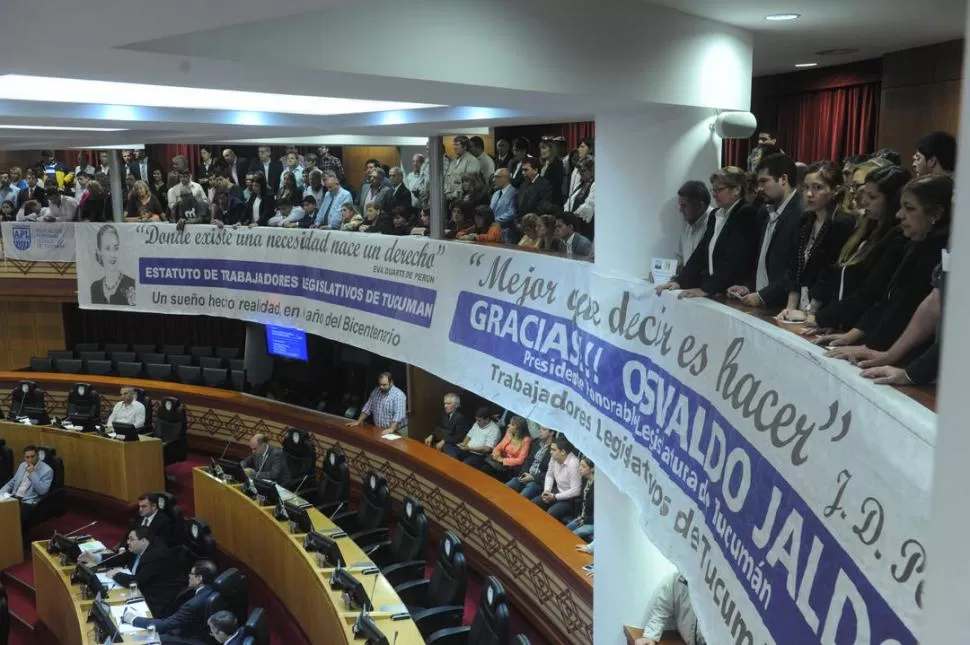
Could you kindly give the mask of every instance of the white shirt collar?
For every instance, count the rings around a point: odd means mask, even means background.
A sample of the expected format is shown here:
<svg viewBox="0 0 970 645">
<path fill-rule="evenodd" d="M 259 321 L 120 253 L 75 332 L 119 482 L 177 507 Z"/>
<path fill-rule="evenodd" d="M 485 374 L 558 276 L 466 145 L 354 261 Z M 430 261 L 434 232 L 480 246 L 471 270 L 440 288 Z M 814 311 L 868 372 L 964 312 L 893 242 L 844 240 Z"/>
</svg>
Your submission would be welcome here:
<svg viewBox="0 0 970 645">
<path fill-rule="evenodd" d="M 772 205 L 769 205 L 768 208 L 769 215 L 773 215 L 780 216 L 784 211 L 795 196 L 796 192 L 795 190 L 792 190 L 788 197 L 779 205 L 776 207 Z"/>
</svg>

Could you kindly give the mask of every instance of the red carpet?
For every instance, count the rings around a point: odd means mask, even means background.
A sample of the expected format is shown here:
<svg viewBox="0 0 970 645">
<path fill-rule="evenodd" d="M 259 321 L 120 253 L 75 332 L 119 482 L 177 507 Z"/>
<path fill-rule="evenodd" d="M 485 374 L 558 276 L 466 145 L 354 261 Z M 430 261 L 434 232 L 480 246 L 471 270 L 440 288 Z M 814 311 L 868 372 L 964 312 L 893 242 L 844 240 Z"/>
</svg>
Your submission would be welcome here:
<svg viewBox="0 0 970 645">
<path fill-rule="evenodd" d="M 33 569 L 27 552 L 27 561 L 3 572 L 2 579 L 8 593 L 13 621 L 10 645 L 54 645 L 56 641 L 39 626 L 34 605 Z M 108 507 L 69 497 L 69 510 L 64 516 L 35 527 L 31 533 L 32 539 L 44 539 L 56 529 L 63 532 L 72 531 L 92 521 L 98 522 L 85 531 L 111 547 L 120 541 L 131 518 L 122 508 Z M 243 570 L 249 579 L 251 607 L 263 607 L 268 613 L 272 645 L 309 645 L 309 641 L 284 606 L 258 577 L 237 562 L 219 561 L 220 568 L 235 566 Z M 166 471 L 177 480 L 168 490 L 177 496 L 178 503 L 187 518 L 194 515 L 194 501 L 192 487 L 192 469 L 209 461 L 198 456 L 191 456 L 188 461 L 171 466 Z M 465 624 L 469 624 L 477 610 L 483 579 L 472 572 L 465 601 Z M 513 635 L 521 633 L 527 635 L 533 645 L 550 645 L 513 607 L 510 614 Z M 433 562 L 437 544 L 429 548 L 429 562 Z"/>
</svg>

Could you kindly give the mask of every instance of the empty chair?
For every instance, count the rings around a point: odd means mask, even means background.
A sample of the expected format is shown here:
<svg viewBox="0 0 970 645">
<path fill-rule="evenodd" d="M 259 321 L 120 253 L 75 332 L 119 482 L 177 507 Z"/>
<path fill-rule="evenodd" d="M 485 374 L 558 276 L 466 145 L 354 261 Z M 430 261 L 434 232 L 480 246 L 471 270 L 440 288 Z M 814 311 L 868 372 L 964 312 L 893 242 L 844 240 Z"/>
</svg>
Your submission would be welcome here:
<svg viewBox="0 0 970 645">
<path fill-rule="evenodd" d="M 94 351 L 98 351 L 100 347 L 98 343 L 94 342 L 95 343 L 75 343 L 74 347 L 74 351 L 79 353 L 84 352 Z"/>
<path fill-rule="evenodd" d="M 109 358 L 117 364 L 119 362 L 136 362 L 137 356 L 135 352 L 127 351 L 109 351 L 108 354 Z"/>
<path fill-rule="evenodd" d="M 23 380 L 11 390 L 11 406 L 7 418 L 12 421 L 25 417 L 34 420 L 44 426 L 50 422 L 46 407 L 46 396 L 44 390 L 38 386 L 35 381 Z"/>
<path fill-rule="evenodd" d="M 173 355 L 166 355 L 167 359 L 167 362 L 176 367 L 183 365 L 192 365 L 193 359 L 190 355 L 177 355 L 171 354 Z"/>
<path fill-rule="evenodd" d="M 110 355 L 117 352 L 125 352 L 129 351 L 129 345 L 126 343 L 106 343 L 104 346 L 104 350 Z"/>
<path fill-rule="evenodd" d="M 163 442 L 163 459 L 166 466 L 183 461 L 187 458 L 187 420 L 185 411 L 181 404 L 180 400 L 174 397 L 164 397 L 161 401 L 153 420 L 153 435 Z"/>
<path fill-rule="evenodd" d="M 83 361 L 92 360 L 105 360 L 107 357 L 106 352 L 102 351 L 85 351 L 83 352 L 78 352 L 78 358 Z"/>
<path fill-rule="evenodd" d="M 241 392 L 245 390 L 245 372 L 241 370 L 230 370 L 230 382 L 233 390 L 239 391 Z"/>
<path fill-rule="evenodd" d="M 185 529 L 183 537 L 182 548 L 187 564 L 200 559 L 214 559 L 217 552 L 217 544 L 209 526 L 205 521 L 199 518 L 193 517 L 185 521 Z"/>
<path fill-rule="evenodd" d="M 283 485 L 290 490 L 305 480 L 307 486 L 312 487 L 316 484 L 316 444 L 311 434 L 296 428 L 291 427 L 286 430 L 282 444 L 282 449 L 291 480 Z"/>
<path fill-rule="evenodd" d="M 146 353 L 151 353 L 156 352 L 157 346 L 153 344 L 132 344 L 131 349 L 134 352 L 139 355 Z M 174 353 L 180 353 L 179 351 Z"/>
<path fill-rule="evenodd" d="M 429 579 L 414 580 L 397 585 L 395 589 L 401 601 L 408 607 L 413 619 L 425 638 L 441 629 L 460 626 L 463 616 L 468 577 L 468 569 L 461 540 L 455 532 L 447 531 L 440 542 L 435 566 Z"/>
<path fill-rule="evenodd" d="M 189 348 L 189 354 L 195 357 L 208 357 L 213 355 L 213 348 L 208 346 L 194 346 Z"/>
<path fill-rule="evenodd" d="M 332 517 L 333 522 L 349 533 L 356 543 L 363 548 L 386 539 L 388 532 L 387 525 L 390 518 L 390 491 L 385 477 L 377 471 L 371 471 L 364 477 L 364 490 L 355 511 L 344 511 Z"/>
<path fill-rule="evenodd" d="M 496 577 L 490 575 L 483 585 L 478 608 L 470 626 L 441 629 L 433 633 L 426 639 L 427 645 L 508 645 L 510 637 L 509 612 L 505 589 Z"/>
<path fill-rule="evenodd" d="M 145 363 L 145 373 L 148 378 L 154 380 L 170 380 L 172 376 L 172 366 L 167 363 Z"/>
<path fill-rule="evenodd" d="M 71 359 L 61 358 L 54 360 L 55 368 L 58 371 L 64 373 L 80 374 L 83 370 L 83 362 L 79 359 Z"/>
<path fill-rule="evenodd" d="M 7 445 L 4 439 L 0 437 L 0 481 L 7 482 L 12 478 L 14 471 L 14 456 L 11 447 Z"/>
<path fill-rule="evenodd" d="M 30 370 L 37 372 L 48 372 L 52 371 L 52 359 L 48 358 L 31 357 L 30 362 Z"/>
<path fill-rule="evenodd" d="M 106 375 L 113 371 L 113 363 L 109 360 L 87 360 L 85 363 L 85 372 L 94 375 Z"/>
<path fill-rule="evenodd" d="M 148 352 L 140 354 L 138 358 L 144 363 L 148 364 L 150 363 L 161 364 L 166 362 L 166 355 L 162 353 Z"/>
<path fill-rule="evenodd" d="M 153 431 L 153 406 L 151 397 L 144 389 L 137 387 L 133 387 L 132 389 L 135 395 L 135 399 L 144 405 L 145 412 L 145 423 L 144 428 L 145 432 L 150 433 Z"/>
<path fill-rule="evenodd" d="M 263 608 L 255 608 L 249 616 L 242 628 L 244 638 L 241 645 L 269 645 L 270 643 L 267 621 Z"/>
<path fill-rule="evenodd" d="M 101 422 L 100 410 L 101 400 L 100 394 L 87 383 L 76 383 L 68 395 L 68 400 L 66 413 L 67 419 L 73 424 L 88 428 Z"/>
<path fill-rule="evenodd" d="M 340 507 L 348 504 L 350 491 L 350 472 L 344 454 L 334 449 L 328 449 L 325 455 L 321 474 L 316 491 L 305 492 L 303 496 L 314 504 L 317 509 L 329 516 Z"/>
<path fill-rule="evenodd" d="M 116 366 L 119 376 L 127 378 L 140 378 L 143 372 L 143 364 L 140 362 L 117 362 Z"/>
<path fill-rule="evenodd" d="M 201 384 L 202 380 L 202 370 L 199 366 L 185 365 L 179 365 L 175 368 L 177 378 L 181 383 L 196 385 Z"/>
<path fill-rule="evenodd" d="M 203 356 L 198 358 L 198 365 L 204 369 L 208 368 L 213 369 L 219 369 L 224 368 L 225 364 L 223 358 L 215 357 Z"/>
<path fill-rule="evenodd" d="M 247 620 L 249 601 L 248 580 L 237 568 L 230 568 L 221 573 L 212 584 L 213 591 L 207 599 L 207 610 L 215 605 L 220 609 L 225 609 L 233 613 L 241 624 Z"/>
<path fill-rule="evenodd" d="M 384 575 L 393 586 L 406 581 L 419 579 L 424 575 L 428 538 L 428 519 L 421 503 L 411 496 L 404 497 L 403 512 L 394 530 L 391 540 L 374 544 L 368 551 L 371 560 L 382 569 Z M 365 533 L 362 539 L 368 541 Z"/>
<path fill-rule="evenodd" d="M 48 358 L 53 360 L 62 359 L 70 359 L 74 358 L 74 352 L 70 350 L 48 350 L 47 354 Z"/>
<path fill-rule="evenodd" d="M 182 509 L 178 506 L 176 498 L 174 494 L 166 492 L 158 492 L 157 494 L 159 512 L 163 513 L 168 517 L 172 524 L 172 538 L 169 546 L 176 547 L 180 546 L 184 538 L 185 532 L 185 518 Z"/>
<path fill-rule="evenodd" d="M 221 387 L 229 383 L 229 370 L 222 368 L 196 368 L 198 369 L 202 369 L 202 381 L 204 385 L 211 387 Z"/>
<path fill-rule="evenodd" d="M 186 354 L 184 345 L 162 345 L 161 350 L 163 353 L 168 354 L 182 355 Z"/>
<path fill-rule="evenodd" d="M 228 359 L 229 368 L 232 370 L 237 370 L 241 371 L 245 369 L 245 363 L 243 359 Z"/>
<path fill-rule="evenodd" d="M 222 347 L 216 347 L 215 350 L 215 356 L 226 360 L 230 360 L 237 359 L 240 353 L 240 348 Z"/>
</svg>

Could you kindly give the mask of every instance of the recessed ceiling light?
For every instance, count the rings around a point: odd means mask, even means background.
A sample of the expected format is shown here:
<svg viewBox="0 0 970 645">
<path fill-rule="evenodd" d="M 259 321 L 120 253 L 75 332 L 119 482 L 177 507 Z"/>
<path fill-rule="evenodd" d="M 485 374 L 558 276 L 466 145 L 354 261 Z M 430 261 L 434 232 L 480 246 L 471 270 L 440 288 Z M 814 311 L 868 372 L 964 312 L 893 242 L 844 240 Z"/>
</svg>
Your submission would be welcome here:
<svg viewBox="0 0 970 645">
<path fill-rule="evenodd" d="M 798 19 L 800 16 L 800 14 L 794 13 L 782 13 L 778 14 L 773 14 L 765 16 L 765 20 L 772 21 L 790 21 Z"/>
<path fill-rule="evenodd" d="M 794 67 L 797 68 L 810 68 L 818 66 L 818 62 L 812 62 L 808 63 L 803 63 L 795 64 Z"/>
<path fill-rule="evenodd" d="M 0 124 L 0 129 L 27 130 L 43 130 L 66 131 L 99 132 L 115 132 L 128 130 L 124 128 L 110 128 L 88 127 L 60 126 L 27 125 L 5 124 Z"/>
</svg>

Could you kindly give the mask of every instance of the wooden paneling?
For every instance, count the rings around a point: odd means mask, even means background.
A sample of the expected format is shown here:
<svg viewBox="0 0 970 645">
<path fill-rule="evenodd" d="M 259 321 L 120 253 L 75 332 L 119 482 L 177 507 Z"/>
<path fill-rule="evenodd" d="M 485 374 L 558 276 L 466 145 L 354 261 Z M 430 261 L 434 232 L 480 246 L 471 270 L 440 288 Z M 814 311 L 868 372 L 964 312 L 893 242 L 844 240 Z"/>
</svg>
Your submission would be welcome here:
<svg viewBox="0 0 970 645">
<path fill-rule="evenodd" d="M 21 535 L 21 527 L 19 503 L 14 498 L 0 502 L 0 572 L 23 561 L 23 553 Z"/>
<path fill-rule="evenodd" d="M 28 366 L 32 355 L 45 357 L 49 349 L 63 349 L 65 341 L 64 329 L 60 303 L 34 300 L 0 300 L 0 327 L 5 331 L 0 336 L 0 369 L 11 370 Z"/>
<path fill-rule="evenodd" d="M 342 161 L 347 181 L 353 190 L 358 190 L 364 181 L 364 167 L 367 160 L 373 158 L 390 167 L 399 165 L 401 161 L 399 149 L 393 146 L 345 146 L 342 153 Z"/>
<path fill-rule="evenodd" d="M 887 54 L 883 59 L 882 91 L 878 143 L 879 147 L 893 148 L 900 152 L 907 163 L 920 136 L 936 129 L 958 134 L 962 79 L 963 40 L 944 43 Z"/>
</svg>

